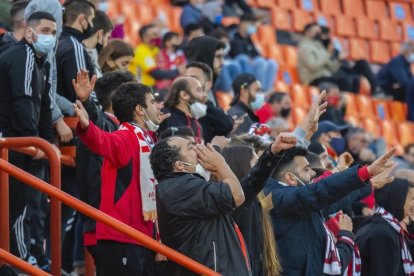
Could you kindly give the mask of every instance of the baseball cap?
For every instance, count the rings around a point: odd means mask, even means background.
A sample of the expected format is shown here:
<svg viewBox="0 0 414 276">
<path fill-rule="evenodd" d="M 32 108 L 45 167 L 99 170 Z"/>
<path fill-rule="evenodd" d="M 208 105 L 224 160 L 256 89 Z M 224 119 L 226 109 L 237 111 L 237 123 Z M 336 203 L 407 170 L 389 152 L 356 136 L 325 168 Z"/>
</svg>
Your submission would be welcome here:
<svg viewBox="0 0 414 276">
<path fill-rule="evenodd" d="M 323 122 L 319 122 L 317 131 L 312 137 L 312 141 L 317 139 L 324 133 L 330 132 L 333 131 L 341 132 L 342 136 L 348 128 L 350 126 L 346 125 L 338 125 L 334 123 L 331 121 L 321 121 Z"/>
<path fill-rule="evenodd" d="M 232 102 L 231 105 L 234 105 L 239 99 L 240 94 L 240 90 L 247 87 L 258 80 L 256 78 L 253 74 L 244 73 L 239 75 L 234 79 L 234 80 L 232 84 L 233 91 L 234 93 L 234 97 Z"/>
</svg>

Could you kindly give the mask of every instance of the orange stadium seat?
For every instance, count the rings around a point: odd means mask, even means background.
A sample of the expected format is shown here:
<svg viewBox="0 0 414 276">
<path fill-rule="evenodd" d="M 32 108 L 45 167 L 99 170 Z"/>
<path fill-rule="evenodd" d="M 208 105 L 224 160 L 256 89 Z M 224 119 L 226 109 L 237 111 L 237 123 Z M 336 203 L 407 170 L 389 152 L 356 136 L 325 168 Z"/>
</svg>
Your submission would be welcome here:
<svg viewBox="0 0 414 276">
<path fill-rule="evenodd" d="M 297 62 L 298 58 L 297 48 L 292 46 L 283 46 L 282 49 L 283 54 L 285 58 L 286 65 L 290 66 L 295 67 L 297 66 Z"/>
<path fill-rule="evenodd" d="M 136 18 L 134 19 L 137 20 L 142 24 L 148 24 L 154 21 L 155 14 L 154 13 L 151 5 L 141 4 L 136 3 L 134 6 Z"/>
<path fill-rule="evenodd" d="M 367 43 L 365 40 L 352 38 L 349 41 L 349 54 L 351 59 L 356 60 L 365 59 L 369 56 L 368 52 L 368 48 Z"/>
<path fill-rule="evenodd" d="M 298 6 L 296 4 L 296 0 L 276 0 L 276 5 L 284 9 L 290 10 L 294 10 L 298 9 Z M 272 0 L 263 0 L 265 1 L 272 2 Z"/>
<path fill-rule="evenodd" d="M 308 12 L 301 10 L 295 9 L 297 10 L 292 11 L 293 30 L 297 32 L 302 32 L 305 26 L 310 23 L 313 22 L 314 22 L 313 16 Z"/>
<path fill-rule="evenodd" d="M 380 137 L 381 133 L 378 121 L 370 118 L 364 118 L 366 119 L 362 119 L 362 127 L 375 138 L 376 138 Z"/>
<path fill-rule="evenodd" d="M 357 107 L 356 98 L 355 94 L 351 93 L 342 93 L 342 97 L 344 98 L 346 105 L 346 111 L 345 115 L 348 116 L 352 116 L 359 117 L 359 113 Z"/>
<path fill-rule="evenodd" d="M 275 81 L 274 86 L 275 91 L 282 92 L 290 94 L 291 90 L 290 88 L 285 82 L 281 81 L 277 80 L 279 81 Z"/>
<path fill-rule="evenodd" d="M 232 95 L 229 93 L 217 91 L 215 94 L 217 99 L 218 105 L 226 111 L 230 108 L 230 105 L 233 99 Z"/>
<path fill-rule="evenodd" d="M 280 65 L 284 65 L 284 60 L 281 48 L 280 46 L 273 44 L 269 44 L 267 45 L 266 46 L 266 51 L 265 49 L 266 54 L 265 57 L 271 59 L 275 60 Z"/>
<path fill-rule="evenodd" d="M 389 104 L 390 104 L 391 101 L 382 99 L 374 99 L 376 98 L 372 99 L 376 113 L 376 115 L 377 119 L 382 120 L 391 120 L 392 118 Z"/>
<path fill-rule="evenodd" d="M 267 25 L 263 25 L 259 26 L 258 31 L 259 40 L 263 46 L 268 45 L 276 44 L 276 32 L 273 26 L 269 25 L 265 24 Z"/>
<path fill-rule="evenodd" d="M 361 18 L 365 17 L 365 12 L 363 0 L 342 0 L 342 5 L 344 13 L 344 15 L 356 18 Z"/>
<path fill-rule="evenodd" d="M 401 44 L 399 43 L 391 43 L 391 56 L 394 57 L 400 54 L 401 50 Z"/>
<path fill-rule="evenodd" d="M 414 123 L 410 122 L 405 122 L 397 124 L 399 139 L 400 137 L 400 142 L 402 146 L 404 146 L 411 143 L 414 143 Z"/>
<path fill-rule="evenodd" d="M 308 92 L 306 90 L 302 85 L 298 84 L 294 84 L 292 87 L 291 91 L 291 95 L 294 107 L 295 106 L 302 107 L 302 108 L 307 109 L 309 108 L 310 104 Z"/>
<path fill-rule="evenodd" d="M 379 29 L 380 39 L 383 40 L 395 42 L 400 42 L 402 39 L 402 31 L 400 26 L 398 22 L 391 20 L 384 19 L 379 21 Z"/>
<path fill-rule="evenodd" d="M 283 81 L 287 83 L 289 85 L 291 85 L 295 83 L 299 83 L 299 79 L 296 66 L 292 67 L 286 66 L 281 66 L 278 72 L 278 79 Z"/>
<path fill-rule="evenodd" d="M 320 4 L 321 10 L 324 14 L 331 15 L 338 15 L 342 14 L 340 1 L 338 0 L 320 0 Z"/>
<path fill-rule="evenodd" d="M 292 117 L 294 125 L 296 126 L 300 123 L 302 122 L 305 117 L 307 113 L 308 112 L 304 109 L 300 107 L 292 107 Z"/>
<path fill-rule="evenodd" d="M 380 121 L 379 121 L 381 128 L 381 135 L 387 143 L 388 145 L 393 146 L 399 144 L 399 140 L 398 138 L 396 126 L 394 122 L 386 120 L 382 120 Z"/>
<path fill-rule="evenodd" d="M 336 16 L 336 25 L 335 23 L 336 29 L 336 34 L 340 36 L 350 37 L 354 37 L 356 33 L 355 23 L 353 18 L 339 15 L 340 16 Z"/>
<path fill-rule="evenodd" d="M 405 107 L 403 103 L 398 101 L 392 101 L 390 104 L 391 115 L 393 120 L 396 122 L 404 122 L 406 119 L 406 112 Z"/>
<path fill-rule="evenodd" d="M 311 86 L 309 87 L 308 88 L 308 93 L 311 105 L 316 99 L 317 99 L 320 93 L 320 89 L 317 87 Z"/>
<path fill-rule="evenodd" d="M 277 7 L 273 7 L 271 10 L 271 19 L 273 26 L 277 29 L 288 31 L 292 30 L 291 23 L 291 19 L 288 11 Z"/>
<path fill-rule="evenodd" d="M 370 118 L 375 119 L 376 117 L 376 113 L 375 113 L 373 104 L 372 99 L 371 97 L 363 95 L 358 95 L 356 96 L 356 100 L 358 111 L 358 113 L 361 118 Z"/>
<path fill-rule="evenodd" d="M 240 19 L 239 17 L 225 16 L 224 18 L 223 16 L 222 22 L 221 22 L 223 26 L 227 27 L 233 25 L 238 25 L 240 23 Z"/>
<path fill-rule="evenodd" d="M 406 40 L 414 40 L 414 24 L 406 22 L 404 22 L 403 25 L 403 39 Z"/>
<path fill-rule="evenodd" d="M 358 117 L 354 116 L 345 116 L 345 119 L 347 123 L 355 127 L 362 127 L 361 121 L 360 121 Z"/>
<path fill-rule="evenodd" d="M 374 20 L 362 17 L 356 19 L 357 33 L 357 34 L 359 38 L 370 39 L 377 39 L 379 35 L 378 34 L 378 29 L 376 24 Z"/>
<path fill-rule="evenodd" d="M 317 0 L 298 0 L 299 8 L 302 10 L 309 12 L 314 12 L 319 11 L 319 8 Z"/>
<path fill-rule="evenodd" d="M 390 15 L 391 19 L 398 20 L 398 21 L 411 22 L 412 20 L 412 16 L 409 5 L 408 3 L 394 2 L 389 2 L 390 11 Z"/>
<path fill-rule="evenodd" d="M 390 49 L 389 45 L 387 42 L 379 41 L 370 41 L 370 46 L 371 62 L 376 63 L 384 64 L 388 62 L 391 58 Z"/>
<path fill-rule="evenodd" d="M 256 0 L 256 5 L 261 8 L 264 8 L 269 9 L 273 7 L 274 5 L 274 1 L 270 0 Z"/>
<path fill-rule="evenodd" d="M 388 11 L 387 7 L 386 2 L 380 1 L 365 1 L 366 13 L 368 17 L 368 18 L 373 19 L 381 20 L 390 18 L 389 17 Z"/>
</svg>

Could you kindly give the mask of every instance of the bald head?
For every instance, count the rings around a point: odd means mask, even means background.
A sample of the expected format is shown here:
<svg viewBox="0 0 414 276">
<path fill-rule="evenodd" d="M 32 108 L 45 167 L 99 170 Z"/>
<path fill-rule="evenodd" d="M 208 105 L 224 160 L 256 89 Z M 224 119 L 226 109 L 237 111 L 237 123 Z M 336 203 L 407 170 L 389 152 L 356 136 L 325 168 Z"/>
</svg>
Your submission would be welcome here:
<svg viewBox="0 0 414 276">
<path fill-rule="evenodd" d="M 411 182 L 414 182 L 414 170 L 406 169 L 400 169 L 395 172 L 395 177 L 398 178 L 405 179 Z"/>
</svg>

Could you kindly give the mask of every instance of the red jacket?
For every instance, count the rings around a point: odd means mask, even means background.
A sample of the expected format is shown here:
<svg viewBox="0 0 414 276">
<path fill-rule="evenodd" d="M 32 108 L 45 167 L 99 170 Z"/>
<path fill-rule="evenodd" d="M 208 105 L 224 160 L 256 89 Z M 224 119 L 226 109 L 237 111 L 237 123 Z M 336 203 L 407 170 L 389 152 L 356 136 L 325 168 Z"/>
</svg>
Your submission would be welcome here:
<svg viewBox="0 0 414 276">
<path fill-rule="evenodd" d="M 100 210 L 152 238 L 154 223 L 151 221 L 144 221 L 142 211 L 142 203 L 140 187 L 140 159 L 141 149 L 137 138 L 134 133 L 127 130 L 119 130 L 115 132 L 109 133 L 102 130 L 90 122 L 88 129 L 83 130 L 78 123 L 77 129 L 77 133 L 84 144 L 93 152 L 104 157 L 102 169 L 101 201 L 100 206 Z M 111 240 L 124 243 L 128 243 L 139 244 L 139 243 L 127 236 L 97 221 L 96 232 L 96 236 L 97 240 Z"/>
</svg>

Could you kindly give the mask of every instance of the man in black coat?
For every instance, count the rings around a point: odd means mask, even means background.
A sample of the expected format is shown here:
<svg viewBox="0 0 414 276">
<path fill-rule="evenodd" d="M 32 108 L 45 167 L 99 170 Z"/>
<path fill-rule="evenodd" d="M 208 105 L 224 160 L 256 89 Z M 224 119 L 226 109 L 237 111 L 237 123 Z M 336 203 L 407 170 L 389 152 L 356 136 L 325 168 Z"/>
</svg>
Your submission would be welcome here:
<svg viewBox="0 0 414 276">
<path fill-rule="evenodd" d="M 414 265 L 412 255 L 412 242 L 408 241 L 407 228 L 412 228 L 412 211 L 414 204 L 414 183 L 402 179 L 396 178 L 392 183 L 379 190 L 375 191 L 375 196 L 377 207 L 375 214 L 362 224 L 357 233 L 357 242 L 361 251 L 362 268 L 361 275 L 366 276 L 394 276 L 413 275 L 414 271 Z"/>
<path fill-rule="evenodd" d="M 157 208 L 159 224 L 160 236 L 163 243 L 218 272 L 223 275 L 250 275 L 251 271 L 248 253 L 241 233 L 232 218 L 232 212 L 246 201 L 250 201 L 260 192 L 273 169 L 279 162 L 285 150 L 295 145 L 297 140 L 294 134 L 280 134 L 274 143 L 263 154 L 246 178 L 240 183 L 223 158 L 211 145 L 194 145 L 190 141 L 180 137 L 172 137 L 160 140 L 151 153 L 151 166 L 158 181 L 157 190 Z M 189 271 L 169 261 L 165 268 L 166 275 L 196 275 Z M 210 173 L 214 180 L 210 181 Z"/>
</svg>

